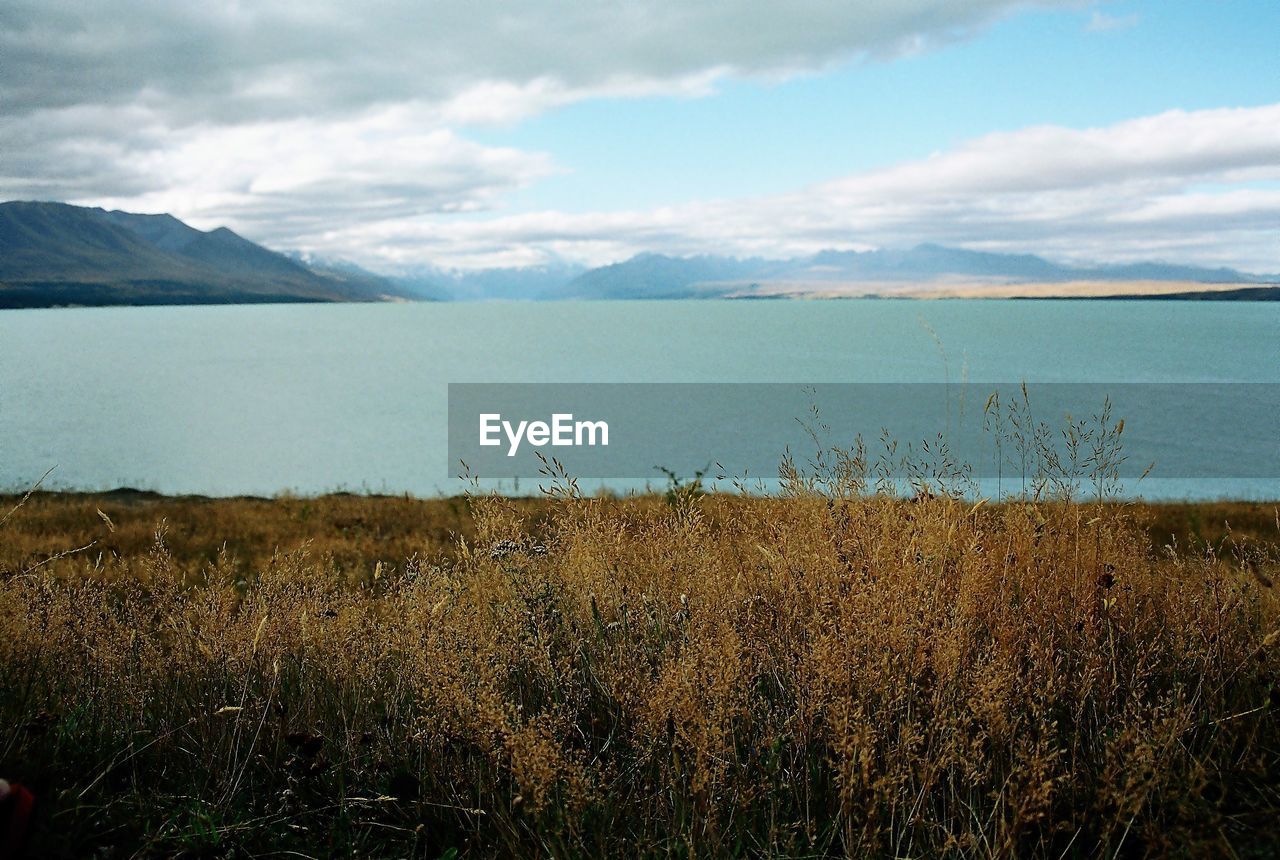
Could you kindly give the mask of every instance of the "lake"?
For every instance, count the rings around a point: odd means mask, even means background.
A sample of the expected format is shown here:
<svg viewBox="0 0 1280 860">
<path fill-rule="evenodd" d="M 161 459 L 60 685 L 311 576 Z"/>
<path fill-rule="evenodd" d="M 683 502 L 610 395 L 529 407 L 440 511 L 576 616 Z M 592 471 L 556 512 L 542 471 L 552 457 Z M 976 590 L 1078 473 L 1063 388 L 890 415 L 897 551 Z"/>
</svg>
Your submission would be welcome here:
<svg viewBox="0 0 1280 860">
<path fill-rule="evenodd" d="M 0 486 L 20 489 L 56 465 L 49 487 L 96 490 L 125 486 L 171 493 L 222 495 L 348 491 L 430 495 L 458 491 L 447 456 L 447 382 L 784 382 L 788 383 L 994 381 L 1125 383 L 1143 382 L 1280 383 L 1280 303 L 1141 301 L 958 301 L 851 300 L 819 302 L 617 302 L 292 305 L 23 310 L 0 312 Z M 1280 497 L 1280 481 L 1264 479 L 1151 480 L 1142 495 Z M 1275 422 L 1256 430 L 1275 440 Z"/>
</svg>

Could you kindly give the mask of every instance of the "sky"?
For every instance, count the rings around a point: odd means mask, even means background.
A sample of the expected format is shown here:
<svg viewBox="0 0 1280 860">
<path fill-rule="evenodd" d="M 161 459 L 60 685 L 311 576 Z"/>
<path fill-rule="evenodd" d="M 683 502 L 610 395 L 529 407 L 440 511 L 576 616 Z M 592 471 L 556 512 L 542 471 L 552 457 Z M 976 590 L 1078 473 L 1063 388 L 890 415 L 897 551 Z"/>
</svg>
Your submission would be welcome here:
<svg viewBox="0 0 1280 860">
<path fill-rule="evenodd" d="M 269 247 L 349 260 L 388 274 L 429 266 L 460 269 L 542 265 L 559 260 L 598 266 L 643 252 L 778 257 L 933 242 L 991 251 L 1037 253 L 1062 262 L 1171 261 L 1280 273 L 1280 4 L 1272 0 L 846 0 L 577 0 L 573 2 L 466 0 L 209 0 L 195 4 L 164 0 L 6 0 L 0 8 L 0 199 L 54 200 L 141 212 L 169 212 L 204 230 L 225 225 Z"/>
</svg>

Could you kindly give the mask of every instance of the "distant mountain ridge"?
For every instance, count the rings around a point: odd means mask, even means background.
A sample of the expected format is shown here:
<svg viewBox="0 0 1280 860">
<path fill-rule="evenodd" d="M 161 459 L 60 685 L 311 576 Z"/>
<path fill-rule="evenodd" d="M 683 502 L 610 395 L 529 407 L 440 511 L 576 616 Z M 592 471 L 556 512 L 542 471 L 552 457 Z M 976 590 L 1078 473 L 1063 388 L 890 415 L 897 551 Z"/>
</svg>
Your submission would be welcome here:
<svg viewBox="0 0 1280 860">
<path fill-rule="evenodd" d="M 984 252 L 925 243 L 908 249 L 830 250 L 791 259 L 740 258 L 712 255 L 681 257 L 646 252 L 617 263 L 590 269 L 559 259 L 535 267 L 458 271 L 422 266 L 393 275 L 378 275 L 346 261 L 266 249 L 224 227 L 201 232 L 168 214 L 136 214 L 48 202 L 0 202 L 0 308 L 78 305 L 122 305 L 415 300 L 554 299 L 666 299 L 878 296 L 943 294 L 973 284 L 998 285 L 1009 295 L 1028 296 L 1015 285 L 1037 285 L 1036 296 L 1046 296 L 1046 285 L 1075 284 L 1062 293 L 1049 285 L 1048 295 L 1087 295 L 1088 282 L 1116 282 L 1100 292 L 1112 297 L 1128 295 L 1125 284 L 1175 283 L 1175 289 L 1160 287 L 1164 297 L 1208 299 L 1277 298 L 1280 276 L 1251 275 L 1228 268 L 1208 268 L 1155 262 L 1084 266 L 1057 264 L 1037 255 Z"/>
<path fill-rule="evenodd" d="M 1224 267 L 1215 269 L 1164 263 L 1142 263 L 1078 267 L 1059 264 L 1031 254 L 1003 254 L 952 248 L 934 244 L 922 244 L 906 250 L 888 249 L 865 251 L 823 251 L 811 256 L 786 260 L 744 259 L 711 256 L 677 257 L 645 253 L 618 264 L 592 269 L 544 296 L 548 298 L 608 299 L 749 297 L 782 294 L 784 287 L 838 285 L 851 289 L 864 284 L 868 293 L 892 294 L 895 288 L 909 285 L 921 288 L 954 282 L 1059 283 L 1082 281 L 1162 281 L 1214 284 L 1260 285 L 1276 282 L 1280 277 L 1255 276 Z"/>
<path fill-rule="evenodd" d="M 195 229 L 170 215 L 143 215 L 49 202 L 0 202 L 0 307 L 42 307 L 68 305 L 125 305 L 367 301 L 411 298 L 409 294 L 391 281 L 369 273 L 354 274 L 311 267 L 248 241 L 225 227 L 206 232 Z"/>
<path fill-rule="evenodd" d="M 466 271 L 449 270 L 430 266 L 417 267 L 396 277 L 395 281 L 407 290 L 445 296 L 458 300 L 484 300 L 488 299 L 533 300 L 550 296 L 587 270 L 585 266 L 557 259 L 539 265 L 521 268 L 506 267 Z"/>
<path fill-rule="evenodd" d="M 744 280 L 771 270 L 770 262 L 760 259 L 740 259 L 707 255 L 683 258 L 647 253 L 622 262 L 589 270 L 559 288 L 544 295 L 545 298 L 643 299 L 663 299 L 715 297 L 723 292 L 716 285 Z"/>
</svg>

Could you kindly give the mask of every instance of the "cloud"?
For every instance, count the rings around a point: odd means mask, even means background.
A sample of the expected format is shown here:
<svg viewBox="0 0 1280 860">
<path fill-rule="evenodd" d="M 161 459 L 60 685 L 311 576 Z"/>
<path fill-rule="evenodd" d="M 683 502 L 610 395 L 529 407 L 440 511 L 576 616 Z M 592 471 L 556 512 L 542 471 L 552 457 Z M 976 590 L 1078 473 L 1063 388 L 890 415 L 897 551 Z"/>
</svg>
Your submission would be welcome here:
<svg viewBox="0 0 1280 860">
<path fill-rule="evenodd" d="M 645 211 L 602 213 L 537 212 L 464 220 L 428 218 L 368 223 L 326 236 L 324 240 L 372 265 L 391 268 L 426 261 L 463 267 L 528 264 L 559 256 L 600 264 L 649 250 L 677 254 L 718 253 L 786 257 L 831 248 L 898 246 L 930 241 L 990 250 L 1046 253 L 1059 259 L 1120 261 L 1159 258 L 1280 271 L 1275 225 L 1280 222 L 1280 104 L 1255 108 L 1168 112 L 1091 130 L 1044 126 L 984 136 L 932 157 L 834 180 L 788 194 L 741 200 L 708 201 Z"/>
<path fill-rule="evenodd" d="M 490 207 L 497 198 L 556 170 L 548 155 L 474 143 L 435 122 L 437 111 L 401 105 L 370 110 L 350 118 L 320 120 L 301 118 L 224 126 L 212 125 L 172 128 L 156 112 L 140 107 L 119 111 L 95 107 L 75 107 L 41 112 L 20 121 L 0 120 L 0 150 L 8 152 L 0 180 L 11 197 L 53 199 L 139 211 L 173 212 L 201 227 L 228 224 L 260 241 L 284 245 L 364 221 L 383 221 L 430 214 L 478 211 Z"/>
<path fill-rule="evenodd" d="M 356 7 L 338 0 L 212 0 L 200 3 L 143 0 L 85 3 L 80 0 L 7 0 L 0 16 L 0 102 L 11 115 L 76 105 L 146 105 L 174 126 L 190 122 L 247 122 L 301 115 L 312 117 L 362 110 L 376 104 L 407 102 L 445 103 L 469 93 L 501 102 L 503 94 L 552 94 L 553 101 L 584 93 L 670 87 L 678 90 L 710 71 L 748 75 L 817 68 L 856 57 L 889 57 L 961 38 L 1021 6 L 1076 6 L 1076 0 L 884 0 L 727 3 L 720 0 L 631 0 L 624 2 L 461 0 L 367 0 Z M 518 115 L 525 109 L 518 99 L 506 103 Z"/>
<path fill-rule="evenodd" d="M 557 255 L 598 264 L 643 251 L 785 256 L 832 247 L 864 247 L 936 241 L 989 249 L 1045 252 L 1062 258 L 1131 259 L 1158 256 L 1280 270 L 1274 227 L 1280 212 L 1280 107 L 1167 113 L 1091 130 L 1043 126 L 981 137 L 934 156 L 772 197 L 706 201 L 652 210 L 608 213 L 510 212 L 503 208 L 508 194 L 562 168 L 548 154 L 480 144 L 466 136 L 466 127 L 510 122 L 583 99 L 664 95 L 704 97 L 726 78 L 786 76 L 852 60 L 893 58 L 967 37 L 1001 16 L 1027 6 L 1079 7 L 1081 0 L 892 0 L 767 2 L 541 2 L 366 0 L 356 13 L 337 0 L 177 3 L 166 0 L 6 0 L 0 14 L 0 197 L 57 199 L 143 211 L 168 211 L 204 227 L 226 224 L 274 247 L 341 255 L 384 269 L 431 262 L 462 267 L 526 265 Z M 1125 21 L 1096 15 L 1094 25 Z"/>
<path fill-rule="evenodd" d="M 508 193 L 558 169 L 546 154 L 484 145 L 466 139 L 465 127 L 511 122 L 582 99 L 655 96 L 704 97 L 726 77 L 787 75 L 858 58 L 887 58 L 960 39 L 1021 7 L 1073 5 L 1077 0 L 802 0 L 787 4 L 709 0 L 631 0 L 623 2 L 460 0 L 366 0 L 356 8 L 338 0 L 212 0 L 198 4 L 162 0 L 5 0 L 0 18 L 0 199 L 41 198 L 173 213 L 203 227 L 222 223 L 276 246 L 306 246 L 419 217 L 489 211 Z M 390 252 L 365 248 L 363 256 Z"/>
</svg>

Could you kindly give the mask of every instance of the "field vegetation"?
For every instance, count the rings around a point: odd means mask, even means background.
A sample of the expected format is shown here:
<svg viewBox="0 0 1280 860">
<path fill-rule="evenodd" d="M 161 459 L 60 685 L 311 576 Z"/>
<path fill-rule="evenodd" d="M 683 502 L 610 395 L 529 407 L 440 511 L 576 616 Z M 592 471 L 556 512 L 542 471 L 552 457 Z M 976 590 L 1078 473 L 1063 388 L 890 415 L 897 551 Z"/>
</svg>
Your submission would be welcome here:
<svg viewBox="0 0 1280 860">
<path fill-rule="evenodd" d="M 664 497 L 582 498 L 566 480 L 549 499 L 463 498 L 174 499 L 138 494 L 34 494 L 0 526 L 0 775 L 32 786 L 40 802 L 30 856 L 124 857 L 783 856 L 1273 856 L 1280 843 L 1280 604 L 1273 584 L 1280 552 L 1276 505 L 1234 503 L 1162 506 L 1052 499 L 986 502 L 922 493 L 911 499 L 807 481 L 777 499 L 705 493 L 677 485 Z"/>
</svg>

